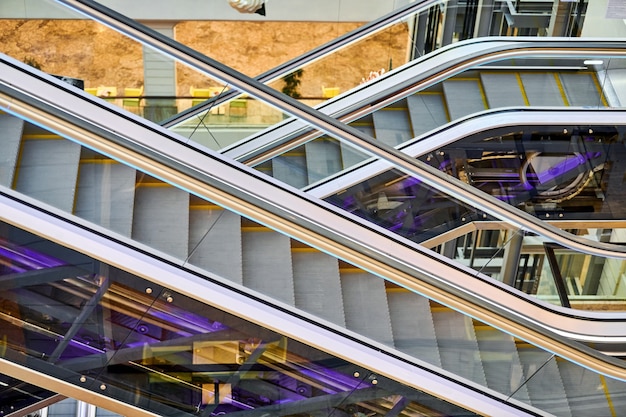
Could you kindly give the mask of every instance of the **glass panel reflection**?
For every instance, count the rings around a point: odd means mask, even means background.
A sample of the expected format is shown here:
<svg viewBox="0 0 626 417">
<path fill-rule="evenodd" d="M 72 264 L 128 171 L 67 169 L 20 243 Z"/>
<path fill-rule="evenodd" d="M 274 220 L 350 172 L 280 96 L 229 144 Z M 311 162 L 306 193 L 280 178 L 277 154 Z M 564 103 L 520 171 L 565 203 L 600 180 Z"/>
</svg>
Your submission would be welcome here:
<svg viewBox="0 0 626 417">
<path fill-rule="evenodd" d="M 3 223 L 0 259 L 2 263 L 0 282 L 2 357 L 119 400 L 165 415 L 283 415 L 287 416 L 338 415 L 387 415 L 392 412 L 399 416 L 430 415 L 468 415 L 467 411 L 391 381 L 369 371 L 197 301 L 168 288 L 161 288 L 147 281 L 7 225 Z M 11 397 L 0 398 L 0 409 L 8 407 Z"/>
</svg>

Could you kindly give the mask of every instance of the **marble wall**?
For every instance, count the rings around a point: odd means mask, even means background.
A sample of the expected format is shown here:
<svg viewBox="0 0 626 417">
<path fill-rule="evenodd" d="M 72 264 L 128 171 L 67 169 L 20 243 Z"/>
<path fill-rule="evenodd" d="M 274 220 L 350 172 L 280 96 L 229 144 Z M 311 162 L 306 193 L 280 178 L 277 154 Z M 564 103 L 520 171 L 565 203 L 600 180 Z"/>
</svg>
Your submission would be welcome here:
<svg viewBox="0 0 626 417">
<path fill-rule="evenodd" d="M 84 20 L 9 20 L 0 20 L 0 41 L 2 52 L 19 60 L 38 64 L 45 72 L 83 79 L 86 87 L 115 86 L 120 94 L 124 87 L 140 87 L 143 83 L 143 62 L 141 45 L 103 26 Z M 173 31 L 177 40 L 249 76 L 254 76 L 358 27 L 360 23 L 319 22 L 189 21 L 176 24 Z M 400 24 L 325 60 L 316 63 L 304 70 L 299 92 L 304 98 L 321 96 L 321 86 L 339 87 L 342 92 L 355 85 L 371 71 L 399 66 L 406 60 L 408 41 L 408 27 Z M 177 95 L 188 96 L 190 86 L 201 87 L 216 84 L 202 75 L 177 63 L 176 77 Z M 280 90 L 282 81 L 274 85 Z"/>
</svg>

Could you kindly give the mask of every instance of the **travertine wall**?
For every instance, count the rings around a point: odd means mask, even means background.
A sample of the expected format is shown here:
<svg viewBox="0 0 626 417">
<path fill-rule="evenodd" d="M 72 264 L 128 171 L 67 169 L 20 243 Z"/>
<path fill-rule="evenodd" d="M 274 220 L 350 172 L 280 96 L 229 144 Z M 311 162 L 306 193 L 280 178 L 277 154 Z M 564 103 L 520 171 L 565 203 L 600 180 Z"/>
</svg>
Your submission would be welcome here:
<svg viewBox="0 0 626 417">
<path fill-rule="evenodd" d="M 115 86 L 121 95 L 124 87 L 137 87 L 143 84 L 142 46 L 94 22 L 78 20 L 0 20 L 0 44 L 4 53 L 20 60 L 35 60 L 45 72 L 84 79 L 86 87 Z M 176 39 L 208 56 L 250 76 L 255 76 L 359 26 L 355 23 L 299 22 L 204 22 L 195 21 L 178 23 L 175 28 Z M 321 86 L 338 86 L 343 92 L 355 85 L 371 71 L 398 65 L 405 61 L 407 46 L 407 27 L 400 25 L 305 69 L 300 90 L 303 97 L 318 97 L 321 93 Z M 181 65 L 177 65 L 177 95 L 188 96 L 190 86 L 201 87 L 213 84 L 207 78 Z M 282 81 L 275 86 L 280 89 Z"/>
</svg>

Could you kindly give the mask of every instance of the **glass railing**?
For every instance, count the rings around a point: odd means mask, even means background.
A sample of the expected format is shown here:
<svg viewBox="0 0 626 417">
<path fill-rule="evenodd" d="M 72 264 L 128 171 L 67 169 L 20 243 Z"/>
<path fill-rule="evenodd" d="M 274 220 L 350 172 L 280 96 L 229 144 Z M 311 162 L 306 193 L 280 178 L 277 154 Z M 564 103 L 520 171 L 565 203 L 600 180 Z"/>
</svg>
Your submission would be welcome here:
<svg viewBox="0 0 626 417">
<path fill-rule="evenodd" d="M 3 32 L 12 38 L 10 47 L 8 42 L 0 50 L 10 56 L 44 72 L 56 76 L 102 100 L 136 115 L 157 122 L 165 120 L 187 108 L 205 102 L 213 103 L 215 97 L 224 92 L 236 90 L 230 85 L 178 63 L 172 58 L 145 46 L 140 43 L 51 0 L 37 0 L 32 9 L 25 10 L 21 19 L 11 18 L 11 14 L 2 17 Z M 277 123 L 285 118 L 282 112 L 243 95 L 238 99 L 217 105 L 210 105 L 210 109 L 203 115 L 193 118 L 194 123 L 183 133 L 197 143 L 214 148 L 220 148 L 245 137 L 261 128 Z M 50 18 L 40 18 L 41 14 Z"/>
<path fill-rule="evenodd" d="M 624 311 L 626 307 L 624 299 L 624 268 L 622 259 L 597 256 L 574 250 L 553 243 L 542 237 L 513 228 L 502 222 L 480 221 L 469 221 L 462 226 L 447 231 L 424 241 L 423 245 L 439 253 L 545 302 L 574 309 L 597 311 Z M 610 243 L 617 245 L 623 244 L 624 228 L 617 226 L 624 221 L 555 221 L 549 223 L 590 241 Z"/>
<path fill-rule="evenodd" d="M 161 121 L 192 105 L 208 99 L 223 89 L 220 85 L 197 76 L 181 64 L 153 62 L 153 53 L 135 45 L 77 14 L 57 10 L 51 1 L 40 0 L 40 5 L 24 11 L 7 12 L 7 25 L 18 29 L 12 31 L 17 49 L 4 52 L 42 67 L 43 71 L 54 72 L 84 80 L 86 88 L 154 121 Z M 365 38 L 341 44 L 341 48 L 329 55 L 316 56 L 309 66 L 296 68 L 292 73 L 281 73 L 271 86 L 310 105 L 350 89 L 363 81 L 403 64 L 414 58 L 453 42 L 478 36 L 498 36 L 504 34 L 578 36 L 585 16 L 586 4 L 580 1 L 576 7 L 564 6 L 553 12 L 537 8 L 536 2 L 509 2 L 498 8 L 493 4 L 474 5 L 447 1 L 435 2 L 423 2 L 423 7 L 411 15 L 399 17 L 396 23 L 377 27 Z M 252 21 L 244 21 L 224 3 L 211 10 L 210 21 L 203 20 L 202 12 L 179 10 L 169 15 L 165 4 L 160 19 L 156 19 L 152 10 L 147 21 L 160 21 L 151 29 L 251 76 L 256 76 L 276 64 L 287 61 L 325 41 L 341 35 L 354 23 L 332 23 L 336 30 L 325 28 L 311 29 L 311 25 L 328 25 L 327 15 L 323 23 L 316 22 L 315 13 L 307 13 L 309 23 L 298 19 L 286 21 L 295 11 L 280 14 L 282 22 Z M 235 120 L 229 121 L 238 137 L 275 123 L 275 118 L 265 113 L 245 110 L 254 103 L 244 95 L 224 107 L 219 114 L 229 116 L 232 107 Z M 216 119 L 215 109 L 206 116 L 194 117 L 181 125 L 179 133 L 215 148 L 230 145 L 233 134 L 223 141 L 199 136 L 220 136 L 227 117 Z M 41 30 L 42 45 L 48 44 L 61 34 L 67 50 L 81 50 L 75 57 L 47 54 L 34 48 L 20 49 L 24 35 L 32 40 L 33 32 L 24 26 Z M 338 21 L 366 21 L 399 8 L 395 5 L 383 3 L 367 7 L 367 19 L 363 10 L 351 10 L 338 5 Z M 143 12 L 125 4 L 116 11 L 141 21 Z M 61 1 L 58 3 L 89 7 L 90 1 Z M 255 28 L 255 36 L 241 36 L 248 24 Z M 576 27 L 558 28 L 554 22 L 576 22 Z M 288 35 L 307 40 L 307 44 L 295 46 Z M 271 42 L 258 35 L 265 27 Z M 98 46 L 86 44 L 85 39 L 98 39 Z M 202 132 L 216 123 L 217 133 Z M 259 54 L 240 53 L 251 50 L 268 52 Z M 216 15 L 235 21 L 214 20 Z M 112 48 L 125 53 L 107 54 Z M 293 29 L 286 28 L 287 23 L 295 25 Z M 52 27 L 63 24 L 63 30 Z M 285 52 L 280 46 L 284 38 Z M 250 62 L 260 56 L 259 63 Z M 54 30 L 49 37 L 46 30 Z M 410 7 L 404 3 L 400 9 Z"/>
<path fill-rule="evenodd" d="M 261 299 L 272 300 L 293 312 L 302 311 L 328 326 L 354 333 L 363 344 L 368 340 L 451 372 L 460 377 L 532 405 L 530 384 L 535 370 L 554 369 L 556 362 L 551 353 L 531 348 L 518 356 L 515 339 L 503 332 L 490 328 L 485 339 L 477 335 L 485 329 L 475 327 L 472 319 L 447 308 L 434 307 L 424 298 L 336 257 L 330 256 L 304 243 L 307 239 L 295 240 L 253 221 L 260 212 L 251 211 L 250 220 L 150 175 L 149 170 L 139 171 L 93 151 L 96 146 L 82 147 L 42 128 L 43 120 L 30 114 L 40 125 L 29 124 L 8 116 L 4 117 L 6 149 L 20 149 L 5 164 L 5 183 L 36 201 L 36 205 L 50 205 L 65 215 L 71 214 L 109 230 L 113 238 L 156 251 L 173 263 L 199 269 L 225 285 L 260 295 Z M 427 327 L 406 323 L 407 317 L 415 317 L 423 307 Z M 564 385 L 559 393 L 542 391 L 537 400 L 544 408 L 543 399 L 563 398 Z M 104 391 L 116 382 L 99 382 L 87 375 L 85 381 Z M 503 362 L 509 364 L 511 378 L 501 379 Z M 603 395 L 594 399 L 599 407 L 605 407 L 607 400 Z M 551 410 L 562 405 L 560 401 L 547 402 L 546 409 Z M 19 100 L 12 100 L 11 112 L 19 112 Z M 174 302 L 182 296 L 173 288 L 169 294 Z M 550 374 L 541 379 L 555 382 L 559 376 Z M 592 372 L 590 377 L 596 387 L 600 376 Z M 55 99 L 59 106 L 66 97 L 57 93 Z M 62 354 L 69 346 L 49 354 L 53 357 Z M 89 137 L 75 136 L 74 141 L 88 141 Z M 123 120 L 117 118 L 116 128 L 121 129 Z M 140 139 L 150 132 L 135 132 Z M 496 333 L 499 343 L 491 343 Z M 158 164 L 148 164 L 151 168 L 157 170 Z M 95 290 L 93 282 L 86 287 Z M 449 329 L 459 330 L 451 335 Z M 35 356 L 41 353 L 34 348 Z"/>
</svg>

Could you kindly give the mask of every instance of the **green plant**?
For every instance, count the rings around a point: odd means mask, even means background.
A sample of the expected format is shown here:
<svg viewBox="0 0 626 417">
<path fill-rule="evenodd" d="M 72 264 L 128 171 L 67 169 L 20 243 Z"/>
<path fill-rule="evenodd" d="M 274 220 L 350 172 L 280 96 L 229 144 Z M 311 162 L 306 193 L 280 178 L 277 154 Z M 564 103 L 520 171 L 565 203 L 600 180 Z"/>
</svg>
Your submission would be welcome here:
<svg viewBox="0 0 626 417">
<path fill-rule="evenodd" d="M 303 72 L 302 68 L 295 71 L 287 75 L 282 78 L 285 84 L 282 89 L 282 93 L 294 98 L 300 98 L 301 94 L 297 91 L 301 83 L 301 79 Z"/>
<path fill-rule="evenodd" d="M 41 65 L 35 58 L 31 57 L 25 57 L 23 62 L 28 65 L 39 70 L 41 70 Z"/>
</svg>

